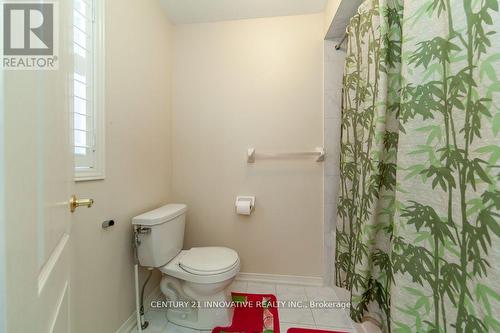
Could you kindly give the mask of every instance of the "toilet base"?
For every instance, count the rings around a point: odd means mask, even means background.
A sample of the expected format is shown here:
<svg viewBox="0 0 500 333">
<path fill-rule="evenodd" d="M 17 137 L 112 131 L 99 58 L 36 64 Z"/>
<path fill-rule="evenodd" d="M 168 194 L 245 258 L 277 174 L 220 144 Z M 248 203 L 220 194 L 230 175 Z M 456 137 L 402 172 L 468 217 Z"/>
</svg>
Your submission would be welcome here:
<svg viewBox="0 0 500 333">
<path fill-rule="evenodd" d="M 177 302 L 180 306 L 167 309 L 167 319 L 174 324 L 185 327 L 200 330 L 211 330 L 216 327 L 226 327 L 232 322 L 233 309 L 229 306 L 231 298 L 229 293 L 226 289 L 234 278 L 221 282 L 209 284 L 202 284 L 185 281 L 170 276 L 164 275 L 160 285 L 162 291 L 169 301 Z"/>
<path fill-rule="evenodd" d="M 233 310 L 225 308 L 199 308 L 195 309 L 184 310 L 170 309 L 167 310 L 167 317 L 168 321 L 179 326 L 185 327 L 198 330 L 211 330 L 216 327 L 225 327 L 230 325 L 232 317 Z"/>
</svg>

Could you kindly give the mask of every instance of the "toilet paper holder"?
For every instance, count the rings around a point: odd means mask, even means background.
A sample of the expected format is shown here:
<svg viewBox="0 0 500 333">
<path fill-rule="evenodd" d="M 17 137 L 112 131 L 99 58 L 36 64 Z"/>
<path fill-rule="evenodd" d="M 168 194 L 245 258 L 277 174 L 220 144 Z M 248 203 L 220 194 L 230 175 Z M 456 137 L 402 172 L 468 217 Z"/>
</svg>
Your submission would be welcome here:
<svg viewBox="0 0 500 333">
<path fill-rule="evenodd" d="M 235 204 L 235 208 L 237 209 L 238 205 L 238 203 L 245 202 L 250 202 L 250 211 L 251 213 L 254 209 L 255 205 L 255 196 L 237 196 Z"/>
</svg>

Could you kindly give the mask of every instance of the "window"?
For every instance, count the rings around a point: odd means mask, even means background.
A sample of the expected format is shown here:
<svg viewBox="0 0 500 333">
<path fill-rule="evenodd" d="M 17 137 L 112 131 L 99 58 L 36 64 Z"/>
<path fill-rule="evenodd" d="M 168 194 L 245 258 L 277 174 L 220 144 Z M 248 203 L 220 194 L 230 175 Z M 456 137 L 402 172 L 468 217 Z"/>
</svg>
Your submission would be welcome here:
<svg viewBox="0 0 500 333">
<path fill-rule="evenodd" d="M 105 157 L 104 150 L 104 68 L 104 0 L 73 0 L 73 47 L 74 59 L 72 107 L 73 113 L 73 135 L 75 170 L 75 181 L 103 179 L 105 170 L 104 161 Z"/>
</svg>

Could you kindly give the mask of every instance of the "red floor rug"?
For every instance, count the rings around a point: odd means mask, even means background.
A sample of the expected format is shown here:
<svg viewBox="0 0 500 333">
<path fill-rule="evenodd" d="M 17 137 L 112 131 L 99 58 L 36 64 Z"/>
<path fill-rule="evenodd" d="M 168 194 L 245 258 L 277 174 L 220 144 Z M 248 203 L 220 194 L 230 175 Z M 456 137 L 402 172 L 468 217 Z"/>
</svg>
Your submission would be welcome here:
<svg viewBox="0 0 500 333">
<path fill-rule="evenodd" d="M 291 328 L 285 333 L 346 333 L 348 332 L 334 331 L 330 331 L 315 329 L 311 329 L 295 328 Z"/>
<path fill-rule="evenodd" d="M 275 296 L 270 294 L 269 295 L 237 293 L 232 293 L 232 300 L 234 304 L 234 312 L 231 326 L 225 328 L 217 327 L 213 329 L 213 333 L 279 333 L 279 321 L 277 305 L 277 300 Z"/>
</svg>

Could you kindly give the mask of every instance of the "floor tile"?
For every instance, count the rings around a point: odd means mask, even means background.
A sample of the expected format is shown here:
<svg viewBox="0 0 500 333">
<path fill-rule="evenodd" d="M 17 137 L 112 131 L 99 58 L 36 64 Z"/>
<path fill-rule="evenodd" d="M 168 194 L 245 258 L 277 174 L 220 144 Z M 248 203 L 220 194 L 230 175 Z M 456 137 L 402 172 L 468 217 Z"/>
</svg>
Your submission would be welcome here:
<svg viewBox="0 0 500 333">
<path fill-rule="evenodd" d="M 153 311 L 147 311 L 145 314 L 145 319 L 149 324 L 147 328 L 147 333 L 163 333 L 165 328 L 167 325 L 167 321 L 165 312 Z M 133 333 L 137 332 L 137 328 L 136 328 L 131 332 Z M 142 331 L 146 333 L 146 330 Z"/>
<path fill-rule="evenodd" d="M 295 301 L 306 301 L 307 299 L 305 288 L 302 286 L 289 285 L 285 285 L 277 284 L 276 287 L 276 295 L 278 299 L 278 300 Z"/>
<path fill-rule="evenodd" d="M 153 327 L 148 326 L 147 329 L 142 331 L 142 333 L 146 333 L 144 332 L 151 333 L 164 333 L 164 327 L 159 328 L 155 326 Z M 138 333 L 138 331 L 135 327 L 130 333 Z"/>
<path fill-rule="evenodd" d="M 314 325 L 315 324 L 312 313 L 310 309 L 305 309 L 285 308 L 279 308 L 279 317 L 280 321 L 287 322 L 287 323 L 306 324 Z"/>
<path fill-rule="evenodd" d="M 343 309 L 312 309 L 312 311 L 315 323 L 318 326 L 341 327 L 342 328 L 353 328 L 351 320 L 347 316 Z"/>
<path fill-rule="evenodd" d="M 283 333 L 287 333 L 287 330 L 290 328 L 303 328 L 310 329 L 314 329 L 317 327 L 314 325 L 298 324 L 282 322 L 280 320 L 280 332 Z"/>
<path fill-rule="evenodd" d="M 334 292 L 337 296 L 336 300 L 339 302 L 344 302 L 346 305 L 350 303 L 350 294 L 346 289 L 337 287 L 333 287 Z M 348 317 L 350 316 L 350 308 L 346 306 L 344 309 L 345 312 Z"/>
<path fill-rule="evenodd" d="M 338 297 L 332 287 L 305 287 L 306 293 L 308 300 L 313 301 L 337 301 Z"/>
<path fill-rule="evenodd" d="M 247 287 L 247 293 L 260 294 L 272 294 L 276 295 L 276 289 L 275 284 L 264 283 L 248 282 Z"/>
<path fill-rule="evenodd" d="M 316 329 L 321 330 L 337 332 L 348 333 L 357 333 L 355 329 L 338 327 L 320 326 L 316 326 Z"/>
<path fill-rule="evenodd" d="M 334 287 L 333 289 L 338 298 L 339 301 L 348 302 L 350 301 L 350 294 L 348 290 L 343 288 L 338 287 Z"/>
<path fill-rule="evenodd" d="M 161 332 L 164 333 L 199 333 L 199 331 L 197 330 L 192 329 L 176 325 L 169 322 L 164 329 L 165 330 Z M 143 332 L 146 333 L 150 333 L 148 332 Z"/>
</svg>

